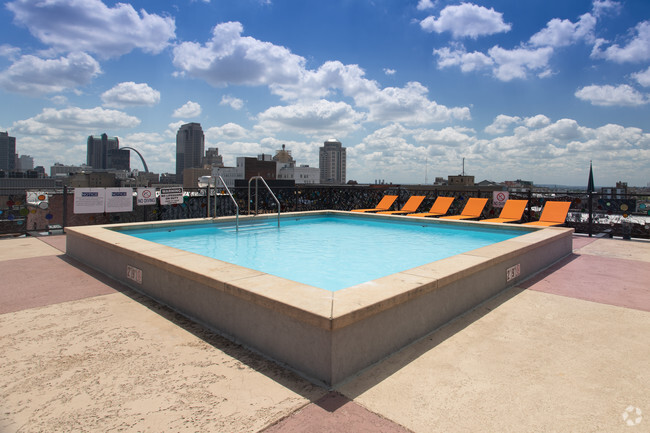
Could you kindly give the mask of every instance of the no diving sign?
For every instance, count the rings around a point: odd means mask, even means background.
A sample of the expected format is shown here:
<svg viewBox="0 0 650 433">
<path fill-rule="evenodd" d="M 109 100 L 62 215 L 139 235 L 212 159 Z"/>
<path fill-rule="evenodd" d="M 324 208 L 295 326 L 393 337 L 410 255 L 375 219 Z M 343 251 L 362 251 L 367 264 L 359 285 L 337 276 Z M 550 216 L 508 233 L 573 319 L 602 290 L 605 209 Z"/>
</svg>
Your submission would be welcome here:
<svg viewBox="0 0 650 433">
<path fill-rule="evenodd" d="M 503 207 L 506 201 L 508 200 L 509 196 L 509 192 L 507 191 L 494 191 L 493 194 L 493 207 Z"/>
<path fill-rule="evenodd" d="M 137 205 L 156 205 L 156 199 L 155 188 L 148 188 L 138 187 L 137 190 Z"/>
</svg>

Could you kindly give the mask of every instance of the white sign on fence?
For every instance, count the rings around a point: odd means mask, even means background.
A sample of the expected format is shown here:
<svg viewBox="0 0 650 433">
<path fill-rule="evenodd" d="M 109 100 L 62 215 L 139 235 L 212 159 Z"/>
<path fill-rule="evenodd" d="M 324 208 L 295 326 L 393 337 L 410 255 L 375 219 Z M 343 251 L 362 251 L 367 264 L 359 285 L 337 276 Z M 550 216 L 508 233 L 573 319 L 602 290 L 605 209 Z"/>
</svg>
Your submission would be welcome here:
<svg viewBox="0 0 650 433">
<path fill-rule="evenodd" d="M 493 207 L 497 207 L 502 208 L 507 200 L 509 199 L 509 192 L 507 191 L 494 191 L 493 194 Z"/>
<path fill-rule="evenodd" d="M 156 205 L 156 188 L 150 188 L 138 187 L 137 190 L 137 205 L 141 206 L 142 205 Z"/>
<path fill-rule="evenodd" d="M 171 187 L 169 188 L 161 188 L 160 193 L 160 205 L 180 204 L 184 203 L 183 202 L 183 187 Z"/>
<path fill-rule="evenodd" d="M 103 188 L 75 188 L 74 193 L 74 208 L 73 212 L 76 214 L 95 213 L 103 213 L 105 210 L 105 194 L 106 190 Z"/>
<path fill-rule="evenodd" d="M 132 188 L 106 188 L 105 213 L 115 212 L 133 212 L 133 192 Z"/>
</svg>

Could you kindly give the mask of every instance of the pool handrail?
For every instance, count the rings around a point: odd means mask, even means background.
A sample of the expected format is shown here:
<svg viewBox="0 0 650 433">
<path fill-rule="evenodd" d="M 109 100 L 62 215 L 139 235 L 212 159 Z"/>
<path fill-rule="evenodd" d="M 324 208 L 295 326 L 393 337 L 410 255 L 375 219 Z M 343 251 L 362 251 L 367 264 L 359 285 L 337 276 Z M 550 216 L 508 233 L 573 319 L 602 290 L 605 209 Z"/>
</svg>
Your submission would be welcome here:
<svg viewBox="0 0 650 433">
<path fill-rule="evenodd" d="M 248 215 L 250 215 L 250 188 L 252 180 L 256 180 L 256 188 L 255 195 L 256 199 L 255 204 L 255 215 L 257 215 L 258 203 L 258 195 L 257 191 L 258 185 L 258 180 L 261 179 L 263 183 L 266 187 L 275 201 L 277 205 L 278 212 L 277 219 L 278 223 L 278 227 L 280 227 L 280 203 L 279 201 L 266 182 L 263 177 L 258 175 L 259 176 L 254 176 L 249 179 L 248 188 Z"/>
<path fill-rule="evenodd" d="M 238 232 L 239 207 L 237 203 L 226 184 L 221 175 L 218 176 L 218 177 L 234 204 L 236 208 L 236 232 Z M 215 218 L 216 216 L 216 197 L 215 199 Z M 216 189 L 216 183 L 215 185 L 215 191 Z"/>
</svg>

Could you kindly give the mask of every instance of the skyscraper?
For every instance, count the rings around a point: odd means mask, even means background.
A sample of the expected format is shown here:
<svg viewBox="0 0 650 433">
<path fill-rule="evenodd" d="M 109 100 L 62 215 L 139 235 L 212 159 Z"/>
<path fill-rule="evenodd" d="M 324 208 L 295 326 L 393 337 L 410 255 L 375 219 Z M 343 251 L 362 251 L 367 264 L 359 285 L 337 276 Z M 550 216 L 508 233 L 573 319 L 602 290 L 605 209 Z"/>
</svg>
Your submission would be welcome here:
<svg viewBox="0 0 650 433">
<path fill-rule="evenodd" d="M 319 155 L 320 183 L 339 184 L 346 184 L 346 150 L 338 140 L 334 139 L 330 139 L 324 142 L 324 146 L 320 148 Z"/>
<path fill-rule="evenodd" d="M 108 137 L 105 132 L 101 135 L 89 136 L 87 140 L 87 165 L 98 170 L 114 168 L 123 169 L 120 167 L 112 167 L 110 155 L 116 154 L 119 148 L 119 141 L 117 137 Z M 128 149 L 124 151 L 128 153 Z"/>
<path fill-rule="evenodd" d="M 183 171 L 187 168 L 202 168 L 202 159 L 204 155 L 204 135 L 200 123 L 189 123 L 181 126 L 177 132 L 176 143 L 176 183 L 183 183 Z"/>
<path fill-rule="evenodd" d="M 8 132 L 0 132 L 0 170 L 10 171 L 16 169 L 16 138 L 8 135 Z"/>
</svg>

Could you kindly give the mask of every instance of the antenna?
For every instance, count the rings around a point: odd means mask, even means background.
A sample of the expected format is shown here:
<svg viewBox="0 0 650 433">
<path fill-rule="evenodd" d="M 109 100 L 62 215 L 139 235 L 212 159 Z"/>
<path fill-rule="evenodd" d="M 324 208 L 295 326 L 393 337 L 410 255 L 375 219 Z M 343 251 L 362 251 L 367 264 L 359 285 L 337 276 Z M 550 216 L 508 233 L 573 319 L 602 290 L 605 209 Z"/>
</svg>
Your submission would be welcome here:
<svg viewBox="0 0 650 433">
<path fill-rule="evenodd" d="M 463 156 L 462 161 L 462 176 L 465 176 L 465 170 L 464 172 L 465 163 L 465 159 Z"/>
</svg>

